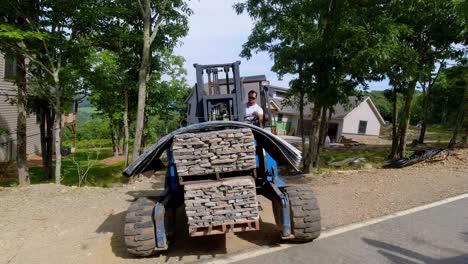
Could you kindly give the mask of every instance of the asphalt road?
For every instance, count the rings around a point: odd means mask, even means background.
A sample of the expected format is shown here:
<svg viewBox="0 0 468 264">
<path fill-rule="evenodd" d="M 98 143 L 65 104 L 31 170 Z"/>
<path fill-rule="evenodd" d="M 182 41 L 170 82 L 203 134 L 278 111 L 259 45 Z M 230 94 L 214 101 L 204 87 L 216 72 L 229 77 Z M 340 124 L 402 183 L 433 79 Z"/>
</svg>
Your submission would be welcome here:
<svg viewBox="0 0 468 264">
<path fill-rule="evenodd" d="M 278 251 L 252 258 L 243 260 L 237 263 L 282 263 L 322 263 L 373 264 L 377 263 L 418 264 L 446 264 L 468 264 L 468 198 L 466 198 L 435 207 L 375 224 L 310 243 L 291 247 Z"/>
</svg>

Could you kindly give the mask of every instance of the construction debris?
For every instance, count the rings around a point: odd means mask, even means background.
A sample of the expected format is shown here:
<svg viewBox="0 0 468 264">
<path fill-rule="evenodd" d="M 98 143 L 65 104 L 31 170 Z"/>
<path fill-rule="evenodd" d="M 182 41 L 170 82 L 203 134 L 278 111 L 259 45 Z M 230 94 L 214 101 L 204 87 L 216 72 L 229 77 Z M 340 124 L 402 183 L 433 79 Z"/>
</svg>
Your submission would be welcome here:
<svg viewBox="0 0 468 264">
<path fill-rule="evenodd" d="M 221 181 L 208 182 L 204 183 L 195 183 L 184 185 L 184 196 L 185 210 L 187 215 L 189 228 L 204 227 L 228 224 L 234 224 L 252 222 L 258 221 L 259 216 L 258 203 L 256 196 L 255 182 L 251 176 L 233 178 L 225 179 Z"/>
<path fill-rule="evenodd" d="M 444 160 L 451 154 L 450 150 L 446 149 L 438 148 L 440 149 L 435 149 L 423 150 L 415 151 L 409 158 L 405 158 L 394 161 L 388 163 L 383 165 L 383 168 L 400 168 L 413 165 L 420 162 L 425 161 L 439 161 Z"/>
<path fill-rule="evenodd" d="M 359 142 L 352 139 L 347 138 L 343 136 L 342 136 L 339 142 L 345 146 L 346 147 L 357 146 L 361 146 L 366 144 L 364 144 Z"/>
<path fill-rule="evenodd" d="M 368 161 L 367 160 L 367 159 L 363 157 L 351 157 L 353 158 L 348 158 L 344 160 L 340 161 L 333 161 L 328 163 L 328 165 L 333 166 L 339 167 L 347 165 L 356 165 L 361 164 Z"/>
<path fill-rule="evenodd" d="M 175 135 L 172 148 L 177 171 L 179 176 L 184 176 L 201 175 L 219 172 L 226 172 L 248 170 L 256 168 L 254 139 L 251 129 L 247 128 L 229 129 L 200 133 L 191 133 Z"/>
</svg>

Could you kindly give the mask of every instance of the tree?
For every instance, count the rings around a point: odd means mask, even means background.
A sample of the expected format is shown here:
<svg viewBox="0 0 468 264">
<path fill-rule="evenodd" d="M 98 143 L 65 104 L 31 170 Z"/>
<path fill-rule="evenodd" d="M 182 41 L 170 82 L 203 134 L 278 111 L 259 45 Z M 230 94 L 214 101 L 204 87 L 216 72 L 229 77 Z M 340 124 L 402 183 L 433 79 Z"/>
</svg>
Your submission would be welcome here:
<svg viewBox="0 0 468 264">
<path fill-rule="evenodd" d="M 247 12 L 255 21 L 254 29 L 243 47 L 242 56 L 249 57 L 253 51 L 267 51 L 274 59 L 273 70 L 280 74 L 287 73 L 297 74 L 299 84 L 305 88 L 308 101 L 313 103 L 312 119 L 308 149 L 303 149 L 304 155 L 304 171 L 309 172 L 318 165 L 321 143 L 320 135 L 324 135 L 326 127 L 327 111 L 338 103 L 346 103 L 349 95 L 355 94 L 355 88 L 360 85 L 366 87 L 365 80 L 382 79 L 382 74 L 373 70 L 378 63 L 386 54 L 386 43 L 392 41 L 394 33 L 390 27 L 385 15 L 387 4 L 357 1 L 334 0 L 300 1 L 246 0 L 235 5 L 237 13 Z M 301 89 L 296 89 L 301 99 Z"/>
<path fill-rule="evenodd" d="M 18 50 L 23 48 L 25 40 L 31 40 L 42 39 L 44 35 L 36 32 L 32 32 L 27 26 L 27 19 L 36 13 L 35 1 L 20 1 L 22 2 L 3 4 L 0 8 L 0 16 L 5 24 L 0 25 L 0 50 L 14 56 L 16 63 L 16 74 L 14 82 L 17 86 L 17 93 L 16 104 L 18 113 L 17 118 L 17 131 L 16 169 L 20 186 L 30 184 L 30 179 L 27 164 L 27 128 L 26 124 L 27 110 L 26 60 L 24 54 Z"/>
<path fill-rule="evenodd" d="M 411 112 L 411 107 L 417 82 L 421 80 L 426 73 L 432 71 L 436 61 L 450 56 L 456 52 L 453 44 L 461 42 L 460 37 L 463 27 L 457 16 L 456 7 L 453 1 L 449 0 L 427 1 L 415 1 L 407 0 L 405 1 L 396 1 L 392 3 L 392 16 L 397 24 L 401 25 L 407 29 L 401 37 L 401 45 L 413 55 L 406 65 L 412 70 L 404 69 L 400 72 L 410 78 L 405 78 L 399 77 L 400 80 L 407 80 L 408 84 L 404 92 L 405 98 L 399 129 L 398 159 L 405 157 L 407 133 Z"/>
<path fill-rule="evenodd" d="M 128 71 L 122 62 L 125 58 L 108 50 L 92 52 L 86 59 L 87 66 L 82 68 L 80 72 L 83 77 L 84 87 L 89 90 L 90 95 L 89 99 L 93 106 L 95 106 L 99 114 L 105 116 L 110 122 L 110 129 L 114 154 L 116 156 L 124 153 L 127 157 L 128 149 L 128 113 L 129 109 L 134 109 L 134 104 L 129 105 L 129 101 L 133 101 L 136 97 L 133 92 L 133 90 L 129 91 L 129 87 L 133 84 L 131 76 L 128 75 Z M 133 100 L 129 100 L 129 93 L 131 98 Z"/>
<path fill-rule="evenodd" d="M 171 131 L 181 127 L 182 120 L 185 119 L 187 108 L 185 100 L 189 93 L 190 89 L 185 78 L 186 72 L 183 66 L 185 60 L 183 57 L 171 54 L 168 52 L 162 52 L 158 66 L 157 74 L 153 74 L 153 79 L 148 82 L 148 97 L 146 111 L 146 115 L 150 117 L 152 116 L 157 118 L 148 121 L 157 124 L 146 127 L 145 135 L 150 137 L 155 140 L 161 136 L 167 134 Z"/>
<path fill-rule="evenodd" d="M 53 159 L 53 126 L 55 118 L 55 113 L 53 105 L 51 101 L 52 96 L 50 95 L 48 87 L 43 87 L 36 83 L 40 88 L 34 90 L 29 92 L 28 107 L 29 109 L 36 113 L 39 122 L 41 145 L 41 152 L 44 175 L 47 180 L 52 180 L 53 176 L 53 165 L 52 167 Z"/>
<path fill-rule="evenodd" d="M 85 12 L 87 5 L 87 1 L 76 1 L 47 0 L 43 1 L 31 2 L 26 3 L 27 8 L 23 8 L 14 2 L 10 2 L 10 8 L 19 12 L 20 16 L 24 18 L 24 29 L 17 28 L 18 24 L 15 20 L 2 28 L 14 29 L 6 35 L 20 40 L 15 47 L 10 45 L 10 48 L 14 48 L 15 52 L 27 58 L 31 63 L 30 68 L 39 68 L 45 74 L 35 75 L 35 78 L 45 78 L 44 82 L 49 82 L 49 87 L 54 97 L 53 105 L 55 114 L 54 125 L 54 142 L 56 158 L 55 161 L 55 182 L 60 185 L 61 177 L 61 160 L 62 126 L 62 115 L 66 106 L 64 98 L 70 97 L 73 84 L 76 80 L 71 80 L 72 75 L 68 74 L 71 69 L 71 64 L 73 59 L 80 60 L 80 55 L 85 49 L 78 48 L 83 31 L 87 28 L 84 18 L 87 18 Z M 36 12 L 26 12 L 33 7 Z M 27 40 L 24 36 L 36 36 Z"/>
<path fill-rule="evenodd" d="M 155 51 L 165 49 L 172 49 L 179 38 L 187 34 L 188 30 L 187 23 L 187 17 L 191 12 L 186 2 L 182 0 L 166 0 L 162 1 L 140 0 L 136 0 L 140 13 L 140 17 L 138 22 L 142 21 L 142 40 L 143 44 L 141 52 L 139 73 L 138 77 L 138 98 L 137 115 L 135 135 L 133 150 L 133 161 L 139 156 L 143 131 L 147 93 L 147 82 L 151 79 L 153 58 Z"/>
<path fill-rule="evenodd" d="M 454 128 L 452 137 L 448 145 L 448 148 L 454 148 L 457 142 L 457 138 L 462 129 L 466 130 L 465 131 L 464 140 L 466 144 L 466 138 L 468 135 L 468 124 L 466 116 L 468 111 L 468 65 L 465 61 L 448 69 L 447 69 L 445 73 L 447 77 L 447 86 L 452 90 L 458 94 L 458 104 L 456 104 L 458 109 L 456 116 Z"/>
<path fill-rule="evenodd" d="M 439 65 L 437 72 L 434 74 L 432 74 L 432 70 L 428 75 L 428 79 L 424 80 L 421 82 L 422 94 L 422 111 L 421 126 L 420 133 L 418 141 L 420 144 L 424 144 L 425 134 L 426 134 L 427 126 L 429 111 L 429 102 L 431 95 L 431 89 L 434 84 L 437 80 L 439 76 L 441 71 L 445 68 L 445 63 L 443 60 Z"/>
</svg>

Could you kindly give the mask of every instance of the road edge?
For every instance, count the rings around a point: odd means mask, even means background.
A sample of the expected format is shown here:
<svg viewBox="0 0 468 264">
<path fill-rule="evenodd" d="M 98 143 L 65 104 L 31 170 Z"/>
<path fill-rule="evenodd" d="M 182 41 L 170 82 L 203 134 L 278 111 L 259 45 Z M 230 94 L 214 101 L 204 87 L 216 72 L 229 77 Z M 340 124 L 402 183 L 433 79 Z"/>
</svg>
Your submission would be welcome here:
<svg viewBox="0 0 468 264">
<path fill-rule="evenodd" d="M 331 229 L 322 233 L 316 240 L 324 239 L 361 228 L 365 227 L 410 214 L 429 209 L 463 199 L 468 198 L 468 192 L 460 195 L 448 198 L 427 204 L 404 210 L 364 221 L 343 226 Z M 296 244 L 280 244 L 279 246 L 262 248 L 254 251 L 239 253 L 228 256 L 224 256 L 216 259 L 202 261 L 199 263 L 212 264 L 227 264 L 248 259 L 267 254 L 283 250 L 298 245 Z"/>
</svg>

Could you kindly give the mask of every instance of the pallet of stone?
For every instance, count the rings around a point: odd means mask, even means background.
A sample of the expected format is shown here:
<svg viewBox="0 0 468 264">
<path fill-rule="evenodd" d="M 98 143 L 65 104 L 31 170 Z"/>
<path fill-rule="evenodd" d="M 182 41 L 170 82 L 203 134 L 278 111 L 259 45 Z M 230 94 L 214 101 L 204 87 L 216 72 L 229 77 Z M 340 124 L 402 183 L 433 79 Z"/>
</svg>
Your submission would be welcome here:
<svg viewBox="0 0 468 264">
<path fill-rule="evenodd" d="M 258 222 L 259 216 L 258 203 L 256 195 L 255 181 L 251 176 L 223 179 L 219 181 L 199 183 L 192 183 L 184 185 L 184 197 L 185 211 L 187 216 L 189 231 L 190 236 L 210 235 L 230 232 L 253 231 L 259 228 Z"/>
<path fill-rule="evenodd" d="M 250 128 L 240 128 L 238 129 L 228 129 L 196 133 L 188 133 L 176 135 L 173 140 L 172 151 L 176 170 L 179 177 L 191 177 L 199 175 L 218 174 L 226 173 L 236 171 L 244 171 L 256 168 L 254 137 Z"/>
</svg>

